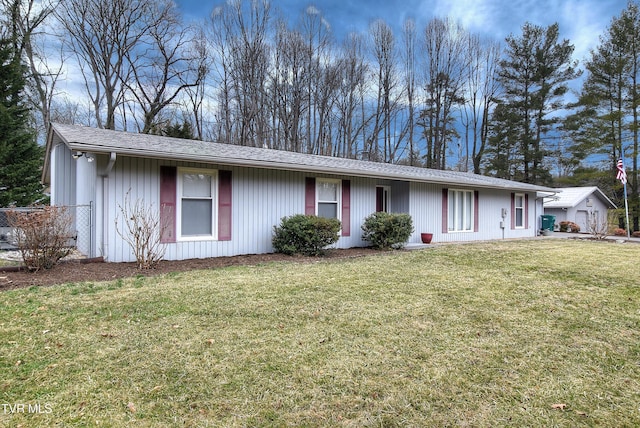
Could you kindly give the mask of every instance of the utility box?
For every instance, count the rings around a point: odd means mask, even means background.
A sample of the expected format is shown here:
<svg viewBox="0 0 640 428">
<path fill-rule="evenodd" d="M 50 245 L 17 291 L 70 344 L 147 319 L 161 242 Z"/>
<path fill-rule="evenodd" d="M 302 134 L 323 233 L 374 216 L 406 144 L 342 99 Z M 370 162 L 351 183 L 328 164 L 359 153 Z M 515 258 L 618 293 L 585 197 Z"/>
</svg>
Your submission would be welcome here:
<svg viewBox="0 0 640 428">
<path fill-rule="evenodd" d="M 541 229 L 544 230 L 554 231 L 555 220 L 555 216 L 553 215 L 542 215 L 541 218 Z"/>
</svg>

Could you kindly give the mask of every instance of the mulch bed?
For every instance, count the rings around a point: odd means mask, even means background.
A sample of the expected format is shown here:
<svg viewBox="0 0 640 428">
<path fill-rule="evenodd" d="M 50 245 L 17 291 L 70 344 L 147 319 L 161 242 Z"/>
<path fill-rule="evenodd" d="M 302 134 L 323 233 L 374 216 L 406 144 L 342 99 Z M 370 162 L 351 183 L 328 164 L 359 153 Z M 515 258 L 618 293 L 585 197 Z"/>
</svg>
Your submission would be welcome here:
<svg viewBox="0 0 640 428">
<path fill-rule="evenodd" d="M 148 276 L 160 275 L 172 272 L 180 272 L 203 269 L 212 269 L 230 266 L 247 265 L 255 265 L 279 261 L 309 263 L 327 259 L 334 259 L 358 257 L 369 255 L 377 255 L 387 253 L 367 248 L 354 248 L 350 249 L 343 249 L 329 250 L 325 256 L 319 257 L 288 256 L 281 254 L 262 254 L 175 261 L 161 261 L 155 269 L 145 270 L 138 270 L 135 263 L 109 263 L 98 261 L 90 262 L 75 260 L 62 262 L 53 268 L 36 272 L 20 271 L 0 268 L 0 291 L 35 286 L 48 286 L 58 284 L 88 282 L 110 281 L 139 275 Z"/>
</svg>

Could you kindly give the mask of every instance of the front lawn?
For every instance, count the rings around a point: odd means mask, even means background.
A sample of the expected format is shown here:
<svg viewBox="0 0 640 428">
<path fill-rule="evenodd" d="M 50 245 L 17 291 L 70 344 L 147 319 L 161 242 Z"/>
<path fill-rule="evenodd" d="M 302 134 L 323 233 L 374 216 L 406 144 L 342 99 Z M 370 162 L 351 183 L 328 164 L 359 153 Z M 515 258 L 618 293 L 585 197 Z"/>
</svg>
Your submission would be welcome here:
<svg viewBox="0 0 640 428">
<path fill-rule="evenodd" d="M 0 296 L 0 426 L 13 426 L 223 426 L 640 426 L 640 295 L 638 276 L 640 245 L 560 240 L 532 240 L 445 246 L 419 251 L 307 264 L 283 263 L 171 274 L 153 278 L 140 277 L 103 283 L 84 283 L 7 291 Z"/>
</svg>

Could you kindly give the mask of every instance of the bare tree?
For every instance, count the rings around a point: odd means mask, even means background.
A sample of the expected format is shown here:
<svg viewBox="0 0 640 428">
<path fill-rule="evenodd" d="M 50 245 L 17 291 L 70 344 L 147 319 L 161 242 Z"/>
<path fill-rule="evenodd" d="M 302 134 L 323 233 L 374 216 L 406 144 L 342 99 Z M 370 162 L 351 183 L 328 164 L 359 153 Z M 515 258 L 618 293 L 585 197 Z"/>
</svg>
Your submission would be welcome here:
<svg viewBox="0 0 640 428">
<path fill-rule="evenodd" d="M 325 71 L 328 64 L 332 61 L 331 50 L 333 40 L 330 26 L 319 10 L 314 6 L 307 6 L 302 16 L 300 31 L 305 41 L 305 71 L 307 75 L 306 84 L 307 109 L 306 132 L 307 153 L 320 153 L 322 144 L 321 140 L 324 133 L 320 122 L 321 118 L 327 113 L 319 110 L 327 107 L 327 90 L 331 91 L 333 89 L 317 83 L 325 80 Z"/>
<path fill-rule="evenodd" d="M 169 0 L 151 5 L 149 9 L 158 25 L 149 27 L 146 34 L 141 36 L 138 47 L 125 53 L 126 58 L 131 66 L 131 79 L 122 81 L 136 100 L 133 110 L 134 116 L 140 108 L 143 116 L 139 130 L 143 133 L 150 133 L 154 128 L 163 125 L 157 121 L 161 111 L 176 100 L 186 88 L 198 86 L 204 77 L 206 57 L 201 57 L 191 47 L 197 34 L 193 28 L 185 28 L 174 3 Z"/>
<path fill-rule="evenodd" d="M 162 15 L 158 15 L 155 0 L 115 0 L 108 2 L 97 0 L 64 0 L 55 11 L 67 34 L 63 39 L 71 53 L 76 57 L 78 65 L 83 76 L 85 89 L 93 105 L 96 122 L 99 128 L 116 129 L 116 117 L 118 110 L 122 111 L 127 87 L 123 82 L 130 82 L 132 70 L 139 66 L 130 62 L 143 37 L 149 34 L 150 29 L 157 27 L 161 24 Z"/>
<path fill-rule="evenodd" d="M 358 149 L 358 137 L 363 131 L 366 124 L 365 120 L 358 120 L 358 107 L 363 105 L 366 82 L 366 76 L 368 69 L 364 54 L 363 41 L 359 35 L 352 32 L 343 43 L 342 54 L 338 61 L 338 67 L 340 74 L 340 84 L 337 97 L 336 106 L 338 116 L 337 121 L 336 139 L 337 143 L 334 151 L 334 155 L 352 158 L 356 157 Z"/>
<path fill-rule="evenodd" d="M 207 83 L 207 77 L 210 72 L 212 62 L 209 56 L 209 51 L 204 30 L 199 29 L 191 43 L 192 55 L 193 58 L 200 58 L 198 73 L 200 78 L 197 85 L 190 85 L 185 87 L 184 90 L 186 96 L 185 105 L 185 109 L 189 114 L 193 121 L 193 126 L 196 138 L 204 140 L 204 112 L 205 90 Z"/>
<path fill-rule="evenodd" d="M 372 130 L 368 137 L 367 148 L 371 158 L 386 162 L 394 162 L 406 129 L 397 129 L 396 116 L 399 98 L 403 95 L 400 87 L 398 70 L 398 55 L 395 37 L 390 26 L 381 20 L 377 20 L 371 25 L 370 30 L 374 60 L 376 69 L 375 76 L 377 91 L 377 96 Z"/>
<path fill-rule="evenodd" d="M 417 41 L 417 35 L 415 23 L 412 19 L 407 19 L 404 23 L 403 27 L 404 51 L 404 68 L 405 90 L 407 101 L 408 115 L 407 119 L 408 139 L 408 146 L 409 165 L 416 165 L 419 155 L 419 149 L 415 146 L 414 141 L 416 91 L 417 55 L 416 49 Z"/>
<path fill-rule="evenodd" d="M 450 142 L 458 136 L 454 126 L 454 108 L 462 104 L 464 100 L 462 89 L 465 81 L 467 68 L 466 63 L 468 56 L 463 53 L 468 45 L 466 32 L 451 20 L 444 20 L 436 18 L 429 22 L 425 30 L 426 73 L 425 77 L 427 98 L 425 108 L 421 114 L 421 125 L 424 129 L 427 147 L 426 160 L 426 166 L 432 168 L 445 169 L 446 165 L 447 149 Z"/>
<path fill-rule="evenodd" d="M 490 114 L 496 99 L 499 95 L 500 87 L 497 80 L 497 66 L 500 55 L 500 45 L 496 42 L 482 41 L 478 36 L 471 36 L 467 39 L 469 44 L 467 52 L 469 68 L 467 78 L 467 97 L 464 109 L 461 114 L 463 125 L 465 129 L 465 157 L 463 161 L 466 172 L 471 159 L 474 173 L 480 174 L 482 161 L 488 139 L 489 123 Z"/>
<path fill-rule="evenodd" d="M 212 53 L 216 60 L 212 64 L 212 69 L 210 70 L 212 81 L 212 85 L 218 88 L 215 95 L 218 106 L 217 121 L 215 125 L 215 132 L 217 141 L 227 143 L 238 142 L 233 138 L 234 127 L 234 117 L 232 105 L 231 74 L 232 57 L 231 56 L 231 42 L 234 36 L 232 29 L 233 25 L 229 14 L 223 5 L 213 8 L 207 34 Z"/>
<path fill-rule="evenodd" d="M 57 4 L 57 0 L 45 0 L 36 2 L 36 0 L 0 0 L 1 15 L 4 19 L 2 23 L 5 29 L 10 29 L 17 51 L 25 61 L 29 69 L 27 92 L 29 102 L 39 114 L 38 123 L 42 134 L 50 121 L 51 104 L 55 93 L 55 88 L 65 61 L 61 56 L 57 64 L 49 60 L 47 53 L 56 50 L 48 43 L 47 24 Z"/>
<path fill-rule="evenodd" d="M 340 83 L 340 63 L 332 63 L 323 65 L 320 76 L 321 80 L 316 89 L 316 99 L 317 111 L 316 115 L 317 119 L 316 142 L 317 153 L 329 156 L 334 152 L 334 141 L 333 137 L 334 123 L 334 107 L 337 100 L 338 91 Z"/>
<path fill-rule="evenodd" d="M 304 117 L 309 107 L 307 93 L 307 81 L 312 77 L 305 73 L 305 55 L 306 47 L 302 35 L 297 31 L 288 30 L 284 22 L 280 22 L 276 35 L 276 41 L 270 88 L 271 92 L 270 98 L 273 104 L 272 126 L 276 134 L 273 138 L 274 146 L 282 149 L 299 152 L 307 149 L 303 145 L 303 123 Z"/>
<path fill-rule="evenodd" d="M 265 84 L 269 63 L 269 47 L 267 37 L 270 14 L 270 6 L 266 0 L 251 3 L 249 11 L 245 14 L 242 7 L 242 2 L 238 0 L 231 3 L 235 28 L 235 36 L 232 40 L 232 84 L 234 101 L 238 109 L 239 134 L 238 139 L 241 145 L 263 146 L 267 137 L 267 124 L 266 115 L 263 108 L 265 97 Z"/>
<path fill-rule="evenodd" d="M 69 124 L 73 125 L 74 124 L 83 123 L 83 110 L 81 105 L 78 101 L 66 96 L 58 96 L 52 101 L 50 113 L 51 121 L 57 123 Z M 90 121 L 91 112 L 87 112 L 87 118 Z"/>
<path fill-rule="evenodd" d="M 218 73 L 220 90 L 219 95 L 221 103 L 222 138 L 228 142 L 235 142 L 242 145 L 265 146 L 269 134 L 268 115 L 264 108 L 266 99 L 265 86 L 268 76 L 270 48 L 267 40 L 271 15 L 269 2 L 265 0 L 253 1 L 249 4 L 241 0 L 232 0 L 213 10 L 211 24 L 212 42 L 216 57 L 221 63 Z"/>
</svg>

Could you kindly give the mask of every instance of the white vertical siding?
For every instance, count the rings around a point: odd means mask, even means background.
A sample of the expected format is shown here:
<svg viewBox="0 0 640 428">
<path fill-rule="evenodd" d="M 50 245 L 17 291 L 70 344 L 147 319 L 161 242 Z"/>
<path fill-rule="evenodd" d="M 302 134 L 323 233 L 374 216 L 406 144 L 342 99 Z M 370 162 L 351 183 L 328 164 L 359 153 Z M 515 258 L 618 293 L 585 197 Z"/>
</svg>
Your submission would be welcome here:
<svg viewBox="0 0 640 428">
<path fill-rule="evenodd" d="M 139 200 L 146 206 L 159 211 L 159 201 L 160 189 L 159 170 L 160 164 L 159 160 L 125 157 L 118 157 L 112 171 L 109 175 L 107 196 L 108 202 L 107 220 L 105 224 L 107 231 L 106 235 L 108 240 L 109 250 L 107 257 L 111 261 L 134 261 L 131 249 L 127 243 L 123 242 L 118 233 L 119 229 L 122 233 L 125 228 L 122 210 L 126 197 L 129 204 L 133 205 Z M 116 230 L 116 218 L 118 225 Z"/>
<path fill-rule="evenodd" d="M 74 221 L 72 227 L 77 239 L 77 249 L 82 253 L 88 256 L 95 256 L 97 246 L 94 226 L 96 221 L 95 212 L 88 207 L 94 205 L 96 200 L 97 168 L 97 161 L 89 162 L 85 155 L 74 160 L 71 150 L 61 142 L 52 149 L 50 161 L 51 175 L 51 204 L 59 206 L 69 206 Z"/>
<path fill-rule="evenodd" d="M 413 218 L 414 231 L 408 243 L 420 243 L 420 233 L 433 233 L 433 242 L 440 242 L 444 241 L 441 231 L 442 227 L 441 219 L 442 211 L 442 187 L 435 185 L 424 183 L 410 183 L 409 190 L 409 213 Z"/>
<path fill-rule="evenodd" d="M 50 162 L 51 174 L 51 205 L 76 205 L 76 163 L 71 155 L 71 151 L 63 144 L 58 144 L 52 149 Z"/>
<path fill-rule="evenodd" d="M 544 213 L 545 215 L 543 203 L 544 198 L 540 197 L 536 197 L 535 202 L 535 213 L 534 218 L 536 229 L 539 230 L 542 228 L 542 221 L 541 217 Z"/>
<path fill-rule="evenodd" d="M 119 157 L 104 186 L 105 220 L 98 223 L 103 229 L 98 231 L 98 235 L 106 237 L 103 244 L 105 259 L 116 262 L 133 260 L 131 249 L 118 236 L 115 226 L 116 217 L 122 222 L 119 206 L 123 203 L 126 194 L 130 191 L 131 200 L 135 202 L 138 198 L 159 210 L 160 182 L 159 175 L 160 165 L 232 170 L 232 237 L 230 241 L 185 241 L 168 244 L 165 258 L 172 260 L 273 252 L 271 242 L 273 227 L 279 224 L 282 217 L 305 213 L 305 180 L 306 176 L 348 179 L 351 183 L 351 237 L 341 237 L 335 247 L 344 248 L 368 245 L 362 239 L 361 225 L 365 217 L 376 211 L 376 185 L 391 185 L 391 209 L 396 212 L 408 212 L 412 215 L 415 230 L 409 242 L 420 242 L 420 232 L 434 232 L 434 242 L 497 239 L 536 236 L 535 209 L 535 194 L 529 194 L 529 229 L 511 230 L 510 225 L 511 192 L 480 189 L 479 194 L 479 232 L 442 233 L 442 186 L 438 185 L 342 176 L 337 176 L 278 170 L 171 162 L 123 157 Z M 504 231 L 500 226 L 502 207 L 508 210 Z M 100 180 L 97 188 L 104 189 Z"/>
<path fill-rule="evenodd" d="M 362 240 L 362 231 L 361 226 L 365 218 L 375 212 L 376 208 L 376 185 L 380 183 L 373 179 L 348 177 L 339 177 L 342 179 L 347 179 L 351 181 L 350 222 L 350 237 L 342 237 L 336 245 L 340 248 L 349 248 L 353 247 L 366 246 L 366 242 Z"/>
<path fill-rule="evenodd" d="M 444 186 L 425 183 L 411 183 L 410 212 L 413 218 L 415 231 L 408 242 L 415 243 L 420 242 L 420 233 L 433 233 L 433 242 L 447 242 L 470 241 L 530 237 L 536 236 L 537 232 L 535 218 L 535 193 L 529 194 L 528 221 L 529 229 L 511 229 L 511 192 L 507 191 L 487 189 L 478 189 L 478 232 L 454 232 L 442 233 L 442 190 Z M 501 228 L 502 216 L 502 209 L 507 209 L 507 215 L 504 219 L 504 228 Z M 455 189 L 474 190 L 473 188 L 465 188 L 456 185 Z"/>
<path fill-rule="evenodd" d="M 304 212 L 305 184 L 305 174 L 297 172 L 220 166 L 216 165 L 206 166 L 193 163 L 173 163 L 173 165 L 203 168 L 232 170 L 232 239 L 228 241 L 185 241 L 168 244 L 165 258 L 172 259 L 198 258 L 272 252 L 271 240 L 273 227 L 280 223 L 281 218 Z M 107 249 L 106 258 L 111 261 L 132 261 L 132 253 L 127 244 L 122 242 L 115 229 L 115 220 L 122 222 L 119 207 L 130 189 L 131 201 L 142 198 L 147 205 L 159 206 L 159 161 L 120 157 L 109 177 L 109 185 L 106 191 L 108 220 L 104 222 Z M 375 206 L 375 189 L 361 184 L 362 179 L 352 179 L 351 189 L 352 205 L 352 237 L 342 237 L 337 245 L 343 248 L 362 244 L 358 217 L 370 214 Z"/>
<path fill-rule="evenodd" d="M 567 211 L 563 209 L 559 208 L 545 208 L 543 213 L 547 215 L 551 215 L 555 216 L 555 224 L 557 224 L 562 221 L 567 221 Z"/>
</svg>

